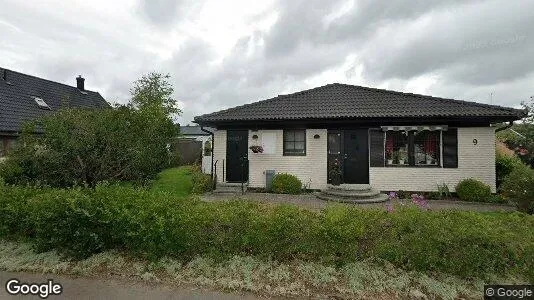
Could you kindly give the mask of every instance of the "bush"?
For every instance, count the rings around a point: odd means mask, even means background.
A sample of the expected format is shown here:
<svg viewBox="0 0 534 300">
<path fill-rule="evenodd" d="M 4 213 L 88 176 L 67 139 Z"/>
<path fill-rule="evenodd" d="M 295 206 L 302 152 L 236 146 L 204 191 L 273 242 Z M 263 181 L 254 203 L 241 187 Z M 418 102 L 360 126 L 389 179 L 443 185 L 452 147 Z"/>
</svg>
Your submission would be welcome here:
<svg viewBox="0 0 534 300">
<path fill-rule="evenodd" d="M 289 174 L 282 173 L 274 176 L 272 184 L 272 189 L 274 193 L 289 194 L 299 194 L 302 189 L 302 183 L 296 176 Z"/>
<path fill-rule="evenodd" d="M 236 255 L 250 255 L 283 261 L 296 259 L 328 262 L 340 265 L 369 258 L 382 258 L 402 268 L 430 272 L 443 272 L 466 277 L 487 277 L 493 274 L 516 274 L 534 277 L 534 216 L 518 213 L 482 213 L 458 211 L 428 211 L 403 207 L 389 213 L 383 210 L 341 206 L 331 206 L 319 213 L 288 205 L 265 205 L 244 201 L 218 202 L 211 203 L 188 199 L 178 199 L 168 193 L 111 185 L 97 185 L 94 189 L 78 188 L 71 189 L 27 188 L 5 186 L 0 188 L 0 234 L 32 237 L 38 250 L 56 249 L 61 253 L 78 259 L 109 249 L 118 249 L 149 258 L 171 257 L 187 260 L 199 255 L 207 255 L 216 258 L 227 258 Z"/>
<path fill-rule="evenodd" d="M 515 156 L 511 156 L 507 155 L 497 152 L 496 155 L 496 182 L 497 188 L 499 191 L 505 177 L 509 174 L 515 169 L 519 167 L 523 164 L 519 158 Z"/>
<path fill-rule="evenodd" d="M 172 105 L 173 100 L 168 98 L 173 92 L 161 74 L 151 74 L 137 82 L 132 90 L 132 101 L 127 105 L 98 109 L 73 109 L 66 106 L 32 123 L 25 124 L 20 139 L 5 165 L 0 168 L 0 175 L 10 184 L 42 183 L 56 187 L 69 187 L 83 185 L 95 186 L 99 181 L 136 181 L 153 178 L 172 162 L 172 151 L 168 146 L 177 133 L 176 128 L 172 121 L 172 113 L 180 112 Z M 35 135 L 41 130 L 43 134 Z"/>
<path fill-rule="evenodd" d="M 207 174 L 203 173 L 199 165 L 196 165 L 191 167 L 192 181 L 192 193 L 195 194 L 202 194 L 206 192 L 211 191 L 212 187 L 212 179 L 210 174 Z"/>
<path fill-rule="evenodd" d="M 491 195 L 491 190 L 490 186 L 478 180 L 471 178 L 467 179 L 464 179 L 459 182 L 456 187 L 456 192 L 459 198 L 464 201 L 483 202 L 487 202 Z"/>
<path fill-rule="evenodd" d="M 534 214 L 534 170 L 523 164 L 522 164 L 518 167 L 517 167 L 507 176 L 505 178 L 501 188 L 504 195 L 516 203 L 519 211 L 525 212 L 530 214 Z"/>
</svg>

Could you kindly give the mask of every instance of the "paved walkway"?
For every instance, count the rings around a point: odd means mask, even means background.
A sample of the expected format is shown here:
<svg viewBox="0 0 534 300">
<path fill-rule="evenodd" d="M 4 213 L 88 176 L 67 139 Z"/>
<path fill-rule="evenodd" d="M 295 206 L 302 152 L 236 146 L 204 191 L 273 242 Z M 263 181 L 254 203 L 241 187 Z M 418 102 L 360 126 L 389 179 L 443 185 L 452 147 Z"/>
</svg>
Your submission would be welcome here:
<svg viewBox="0 0 534 300">
<path fill-rule="evenodd" d="M 48 275 L 25 273 L 16 273 L 0 271 L 0 300 L 7 299 L 41 299 L 37 296 L 19 296 L 17 297 L 9 295 L 6 290 L 6 284 L 8 280 L 16 278 L 25 283 L 46 283 L 48 279 L 52 279 L 54 283 L 58 283 L 62 285 L 63 289 L 63 293 L 59 295 L 50 295 L 47 299 L 135 299 L 218 299 L 229 300 L 233 299 L 248 300 L 263 299 L 258 296 L 250 295 L 233 294 L 213 291 L 191 287 L 157 285 L 153 286 L 138 281 L 107 279 L 99 279 L 77 278 L 55 275 Z"/>
<path fill-rule="evenodd" d="M 274 204 L 287 203 L 293 204 L 314 210 L 320 210 L 329 205 L 337 204 L 339 203 L 326 201 L 319 199 L 310 193 L 295 195 L 247 192 L 243 195 L 239 194 L 235 195 L 231 194 L 213 194 L 209 193 L 202 196 L 203 201 L 221 201 L 233 199 L 240 199 L 257 201 L 265 203 L 276 203 Z M 429 209 L 436 210 L 454 209 L 472 211 L 514 211 L 515 207 L 507 205 L 467 202 L 448 200 L 429 200 Z M 349 205 L 357 205 L 358 207 L 371 208 L 385 208 L 387 203 L 369 203 L 367 204 L 346 204 Z"/>
</svg>

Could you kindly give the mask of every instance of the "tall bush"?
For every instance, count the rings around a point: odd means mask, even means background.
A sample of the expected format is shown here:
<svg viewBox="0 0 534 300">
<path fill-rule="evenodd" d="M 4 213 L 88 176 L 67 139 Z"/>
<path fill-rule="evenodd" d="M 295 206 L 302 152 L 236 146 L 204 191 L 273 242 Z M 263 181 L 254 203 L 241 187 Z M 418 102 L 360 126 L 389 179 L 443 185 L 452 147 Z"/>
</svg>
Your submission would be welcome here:
<svg viewBox="0 0 534 300">
<path fill-rule="evenodd" d="M 528 166 L 523 164 L 521 164 L 505 177 L 505 178 L 501 189 L 504 195 L 516 203 L 518 210 L 531 214 L 534 214 L 534 170 Z"/>
<path fill-rule="evenodd" d="M 522 164 L 521 160 L 517 157 L 504 154 L 498 151 L 496 153 L 496 182 L 497 188 L 499 191 L 505 177 L 509 174 L 516 168 L 520 167 Z"/>
<path fill-rule="evenodd" d="M 151 178 L 164 168 L 168 166 L 171 160 L 168 147 L 177 132 L 171 117 L 180 111 L 170 106 L 168 97 L 172 90 L 162 82 L 160 74 L 151 74 L 137 82 L 132 92 L 133 101 L 129 104 L 106 109 L 73 109 L 65 107 L 33 124 L 26 124 L 18 146 L 5 163 L 0 166 L 0 177 L 4 177 L 7 183 L 19 184 L 24 183 L 42 183 L 57 187 L 84 185 L 94 186 L 99 181 L 143 180 Z M 39 130 L 44 133 L 36 135 Z"/>
</svg>

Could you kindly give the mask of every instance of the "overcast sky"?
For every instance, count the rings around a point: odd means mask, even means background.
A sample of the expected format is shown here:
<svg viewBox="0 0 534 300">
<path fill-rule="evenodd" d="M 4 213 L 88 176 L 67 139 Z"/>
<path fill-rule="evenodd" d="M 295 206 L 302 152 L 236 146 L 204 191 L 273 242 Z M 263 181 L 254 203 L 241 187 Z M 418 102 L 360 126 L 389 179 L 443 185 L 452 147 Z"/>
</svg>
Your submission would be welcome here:
<svg viewBox="0 0 534 300">
<path fill-rule="evenodd" d="M 86 79 L 86 88 L 100 92 L 109 102 L 127 102 L 132 82 L 148 71 L 157 71 L 171 74 L 176 97 L 183 111 L 180 123 L 187 124 L 197 115 L 333 82 L 338 82 L 397 90 L 515 107 L 534 94 L 534 1 L 416 1 L 350 1 L 340 0 L 220 1 L 185 0 L 93 1 L 38 1 L 0 0 L 0 66 L 75 86 L 75 76 L 81 73 Z"/>
</svg>

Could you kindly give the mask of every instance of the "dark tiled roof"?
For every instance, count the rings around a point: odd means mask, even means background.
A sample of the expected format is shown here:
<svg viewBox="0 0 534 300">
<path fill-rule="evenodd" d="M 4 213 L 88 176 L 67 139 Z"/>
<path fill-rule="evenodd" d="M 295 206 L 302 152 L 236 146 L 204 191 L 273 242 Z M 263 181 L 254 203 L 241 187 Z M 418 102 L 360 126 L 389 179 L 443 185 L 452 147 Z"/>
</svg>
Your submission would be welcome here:
<svg viewBox="0 0 534 300">
<path fill-rule="evenodd" d="M 201 126 L 180 126 L 180 133 L 184 135 L 209 135 L 209 134 L 201 130 Z M 212 132 L 215 130 L 214 129 L 209 127 L 205 127 L 204 129 Z"/>
<path fill-rule="evenodd" d="M 216 124 L 221 122 L 238 121 L 284 120 L 315 119 L 356 119 L 379 118 L 431 118 L 435 117 L 452 118 L 486 117 L 490 119 L 501 120 L 514 120 L 522 118 L 526 113 L 522 110 L 492 105 L 401 92 L 344 84 L 334 83 L 323 86 L 287 95 L 282 95 L 265 100 L 195 117 L 195 122 L 202 124 Z"/>
<path fill-rule="evenodd" d="M 75 87 L 32 76 L 9 70 L 6 70 L 6 80 L 3 80 L 2 76 L 4 69 L 0 69 L 0 132 L 20 132 L 23 122 L 35 120 L 52 112 L 67 104 L 70 107 L 100 108 L 111 107 L 98 92 L 84 90 L 83 93 Z M 39 108 L 33 97 L 37 97 L 44 100 L 51 110 Z"/>
</svg>

